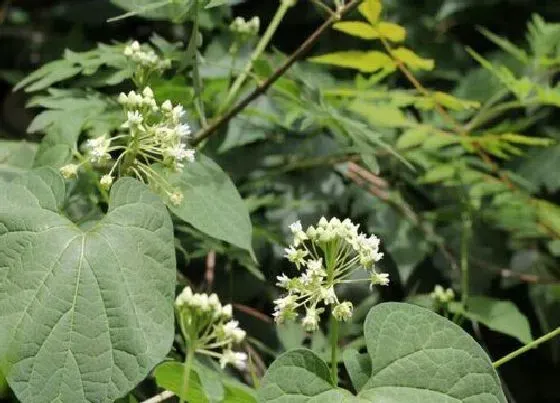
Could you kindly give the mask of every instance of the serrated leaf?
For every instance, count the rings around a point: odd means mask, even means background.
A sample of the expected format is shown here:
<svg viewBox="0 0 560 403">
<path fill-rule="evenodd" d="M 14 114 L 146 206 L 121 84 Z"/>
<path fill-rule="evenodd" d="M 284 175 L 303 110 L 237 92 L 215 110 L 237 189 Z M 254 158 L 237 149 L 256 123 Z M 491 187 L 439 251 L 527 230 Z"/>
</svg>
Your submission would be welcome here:
<svg viewBox="0 0 560 403">
<path fill-rule="evenodd" d="M 217 239 L 223 240 L 248 251 L 254 258 L 254 253 L 251 245 L 252 237 L 252 227 L 247 207 L 238 192 L 228 175 L 214 162 L 210 158 L 200 155 L 196 162 L 188 164 L 182 172 L 170 178 L 170 182 L 183 192 L 184 199 L 180 206 L 175 206 L 169 203 L 168 207 L 180 218 L 189 223 L 199 230 Z"/>
<path fill-rule="evenodd" d="M 394 61 L 385 53 L 378 51 L 370 51 L 366 52 L 356 51 L 342 51 L 322 55 L 310 58 L 309 61 L 316 63 L 327 64 L 347 68 L 355 69 L 367 73 L 371 73 L 383 69 L 394 70 Z"/>
<path fill-rule="evenodd" d="M 433 60 L 421 58 L 421 57 L 411 50 L 406 48 L 401 47 L 392 51 L 392 55 L 403 63 L 412 70 L 433 70 L 435 65 Z"/>
<path fill-rule="evenodd" d="M 107 216 L 84 232 L 57 211 L 60 206 L 60 175 L 52 169 L 41 169 L 16 183 L 4 184 L 0 202 L 0 365 L 18 399 L 23 402 L 111 402 L 123 396 L 145 377 L 155 364 L 163 359 L 171 347 L 174 325 L 173 303 L 175 276 L 175 259 L 172 223 L 164 204 L 144 185 L 130 178 L 120 179 L 112 188 Z"/>
<path fill-rule="evenodd" d="M 374 25 L 378 22 L 382 9 L 382 5 L 380 0 L 364 0 L 360 5 L 358 9 L 361 14 L 368 20 L 370 24 Z"/>
<path fill-rule="evenodd" d="M 499 300 L 482 296 L 470 296 L 468 301 L 467 310 L 464 310 L 461 304 L 457 303 L 450 304 L 449 309 L 452 313 L 458 313 L 465 316 L 470 320 L 481 323 L 493 330 L 517 338 L 521 343 L 525 344 L 529 343 L 533 340 L 531 334 L 529 323 L 526 317 L 517 308 L 512 302 Z"/>
<path fill-rule="evenodd" d="M 500 380 L 485 352 L 473 339 L 458 326 L 443 317 L 423 308 L 413 305 L 398 303 L 385 303 L 372 308 L 364 324 L 364 330 L 368 351 L 372 364 L 372 376 L 360 392 L 359 396 L 373 403 L 389 402 L 394 403 L 426 402 L 435 403 L 466 402 L 489 403 L 507 403 L 501 388 Z"/>
</svg>

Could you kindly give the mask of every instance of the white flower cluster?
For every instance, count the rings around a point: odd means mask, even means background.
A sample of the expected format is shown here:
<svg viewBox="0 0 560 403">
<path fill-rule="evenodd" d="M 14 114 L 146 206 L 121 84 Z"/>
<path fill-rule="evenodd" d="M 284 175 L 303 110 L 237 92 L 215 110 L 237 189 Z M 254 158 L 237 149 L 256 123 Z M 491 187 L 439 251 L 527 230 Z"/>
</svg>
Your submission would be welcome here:
<svg viewBox="0 0 560 403">
<path fill-rule="evenodd" d="M 445 289 L 440 285 L 436 285 L 433 292 L 430 295 L 431 297 L 434 301 L 435 302 L 440 305 L 446 305 L 450 302 L 454 301 L 455 297 L 455 295 L 454 291 L 450 288 Z"/>
<path fill-rule="evenodd" d="M 340 321 L 346 321 L 351 317 L 353 308 L 351 302 L 340 302 L 335 292 L 335 286 L 353 281 L 348 279 L 354 270 L 362 268 L 369 272 L 371 285 L 388 285 L 389 279 L 387 274 L 375 272 L 375 264 L 384 256 L 379 250 L 379 239 L 374 235 L 368 236 L 358 231 L 359 226 L 353 224 L 348 218 L 343 221 L 336 218 L 329 220 L 322 218 L 316 226 L 311 226 L 304 231 L 300 221 L 293 223 L 290 227 L 294 237 L 291 245 L 285 249 L 287 259 L 296 265 L 297 269 L 304 272 L 298 277 L 290 278 L 285 275 L 279 276 L 277 285 L 287 290 L 288 294 L 276 300 L 274 316 L 278 323 L 297 318 L 297 308 L 304 307 L 307 312 L 301 323 L 307 331 L 317 330 L 320 319 L 320 314 L 325 310 L 318 304 L 331 305 L 333 317 Z"/>
<path fill-rule="evenodd" d="M 137 40 L 126 46 L 123 53 L 131 60 L 136 63 L 140 66 L 146 69 L 151 70 L 157 70 L 161 71 L 166 69 L 171 66 L 171 61 L 167 59 L 162 59 L 151 49 L 144 50 Z"/>
<path fill-rule="evenodd" d="M 178 205 L 182 203 L 184 196 L 170 185 L 161 171 L 157 171 L 151 166 L 156 163 L 172 172 L 181 171 L 187 162 L 195 162 L 195 150 L 187 147 L 187 140 L 191 134 L 191 127 L 184 121 L 185 111 L 181 105 L 173 105 L 168 99 L 159 106 L 154 97 L 154 93 L 151 88 L 147 87 L 140 93 L 131 90 L 128 94 L 121 92 L 118 98 L 119 103 L 123 106 L 126 119 L 121 126 L 125 133 L 112 137 L 105 135 L 87 140 L 83 147 L 84 155 L 80 164 L 69 164 L 62 167 L 59 172 L 66 178 L 71 178 L 76 176 L 81 165 L 89 163 L 104 166 L 108 164 L 112 164 L 110 171 L 101 177 L 99 185 L 106 190 L 110 188 L 114 180 L 113 173 L 128 175 L 132 174 L 140 180 L 155 186 L 166 193 L 173 204 Z M 112 152 L 121 153 L 113 162 Z"/>
<path fill-rule="evenodd" d="M 187 339 L 195 348 L 197 353 L 208 355 L 219 359 L 222 368 L 230 364 L 241 370 L 246 369 L 247 353 L 232 351 L 232 345 L 240 343 L 246 338 L 246 332 L 239 327 L 239 323 L 232 319 L 232 305 L 222 305 L 216 294 L 193 293 L 190 287 L 185 287 L 181 293 L 176 299 L 175 304 L 181 329 Z"/>
<path fill-rule="evenodd" d="M 258 34 L 260 27 L 260 20 L 258 16 L 253 16 L 250 20 L 246 20 L 242 17 L 237 17 L 230 25 L 230 30 L 235 33 L 246 36 L 254 36 Z"/>
<path fill-rule="evenodd" d="M 195 150 L 188 148 L 186 142 L 191 133 L 191 127 L 183 121 L 185 114 L 184 108 L 180 105 L 173 105 L 168 99 L 160 105 L 155 101 L 153 91 L 147 86 L 140 95 L 131 90 L 128 94 L 121 93 L 118 99 L 120 104 L 126 109 L 126 120 L 121 127 L 128 130 L 139 156 L 134 167 L 134 172 L 141 180 L 145 179 L 160 182 L 160 175 L 153 171 L 150 165 L 155 162 L 159 163 L 175 172 L 182 171 L 186 162 L 195 162 Z M 180 204 L 184 197 L 179 191 L 167 191 L 171 201 L 175 204 Z"/>
</svg>

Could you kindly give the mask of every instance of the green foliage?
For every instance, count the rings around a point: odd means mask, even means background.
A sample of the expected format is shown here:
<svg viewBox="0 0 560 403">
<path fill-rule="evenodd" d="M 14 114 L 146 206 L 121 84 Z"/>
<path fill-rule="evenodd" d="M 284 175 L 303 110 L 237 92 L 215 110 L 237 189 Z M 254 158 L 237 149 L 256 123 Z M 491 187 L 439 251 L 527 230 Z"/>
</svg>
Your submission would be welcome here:
<svg viewBox="0 0 560 403">
<path fill-rule="evenodd" d="M 479 402 L 507 402 L 502 392 L 499 379 L 484 351 L 474 340 L 456 325 L 429 311 L 412 305 L 390 303 L 378 305 L 371 310 L 364 324 L 364 332 L 371 365 L 363 363 L 365 357 L 354 351 L 345 354 L 345 362 L 359 396 L 354 398 L 348 391 L 335 388 L 331 382 L 327 365 L 310 350 L 292 350 L 279 357 L 269 368 L 259 392 L 260 402 L 295 400 L 305 402 L 313 402 L 322 399 L 338 399 L 346 402 L 383 402 L 389 400 L 393 402 L 408 402 L 417 399 L 434 402 L 469 401 L 475 397 Z"/>
<path fill-rule="evenodd" d="M 179 206 L 170 205 L 170 209 L 180 218 L 189 223 L 199 230 L 215 238 L 224 240 L 248 251 L 253 255 L 251 243 L 252 228 L 247 208 L 240 195 L 228 176 L 223 172 L 219 166 L 210 159 L 204 156 L 198 161 L 189 165 L 189 169 L 171 179 L 171 183 L 181 189 L 185 196 L 185 201 Z"/>
<path fill-rule="evenodd" d="M 26 4 L 9 4 L 0 37 L 6 55 L 0 78 L 16 86 L 2 104 L 0 160 L 0 397 L 28 402 L 144 401 L 163 391 L 193 402 L 506 402 L 495 368 L 508 362 L 508 370 L 500 374 L 509 400 L 521 402 L 559 400 L 551 375 L 560 356 L 558 340 L 529 353 L 538 371 L 502 359 L 493 365 L 478 343 L 496 358 L 523 342 L 522 353 L 551 339 L 558 324 L 560 235 L 557 112 L 559 104 L 560 24 L 552 23 L 555 6 L 544 8 L 525 0 L 409 2 L 403 0 L 315 1 L 240 2 L 232 0 L 107 0 L 96 3 L 94 12 L 82 1 L 32 12 Z M 350 218 L 363 233 L 377 234 L 384 256 L 375 267 L 390 284 L 381 290 L 362 285 L 364 273 L 354 273 L 333 287 L 338 303 L 321 304 L 317 331 L 310 335 L 296 322 L 274 324 L 270 318 L 284 279 L 308 274 L 304 266 L 293 268 L 282 258 L 290 241 L 289 225 L 300 220 L 305 227 L 321 218 Z M 209 316 L 203 293 L 216 293 L 229 311 L 210 327 L 187 321 L 179 308 L 188 301 Z M 229 327 L 248 331 L 242 343 L 232 345 L 221 327 L 230 319 Z M 509 24 L 498 23 L 497 14 L 511 6 L 517 11 Z M 324 326 L 335 310 L 348 321 Z M 7 41 L 13 34 L 27 40 L 14 46 Z M 22 70 L 37 61 L 37 69 L 26 76 Z M 430 309 L 388 302 L 405 300 Z M 176 323 L 173 327 L 173 298 L 176 294 Z M 526 37 L 520 24 L 527 14 Z M 350 310 L 341 315 L 340 300 Z M 150 41 L 135 44 L 134 35 Z M 344 256 L 321 256 L 327 262 Z M 482 333 L 471 322 L 488 327 Z M 286 56 L 279 49 L 297 49 Z M 24 103 L 34 115 L 24 115 Z"/>
<path fill-rule="evenodd" d="M 64 198 L 64 184 L 61 176 L 50 168 L 30 172 L 20 180 L 5 186 L 0 214 L 3 231 L 1 264 L 2 270 L 0 354 L 2 369 L 16 394 L 24 402 L 40 396 L 43 401 L 96 401 L 112 402 L 134 387 L 168 351 L 172 340 L 173 317 L 170 302 L 173 295 L 175 258 L 173 253 L 171 220 L 161 201 L 142 185 L 131 179 L 122 179 L 112 189 L 108 216 L 85 231 L 58 213 Z"/>
</svg>

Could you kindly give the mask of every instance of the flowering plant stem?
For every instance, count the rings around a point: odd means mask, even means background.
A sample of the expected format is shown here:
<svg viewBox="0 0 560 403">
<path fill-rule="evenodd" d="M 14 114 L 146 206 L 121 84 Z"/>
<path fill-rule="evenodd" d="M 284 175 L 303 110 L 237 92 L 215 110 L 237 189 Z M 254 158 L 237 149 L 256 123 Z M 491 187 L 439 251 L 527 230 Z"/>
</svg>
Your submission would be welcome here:
<svg viewBox="0 0 560 403">
<path fill-rule="evenodd" d="M 546 342 L 559 335 L 560 335 L 560 327 L 559 327 L 553 331 L 546 334 L 534 341 L 525 345 L 519 349 L 514 351 L 493 363 L 494 368 L 497 368 L 502 365 L 512 360 L 522 354 L 530 350 L 535 348 L 541 344 Z"/>
<path fill-rule="evenodd" d="M 464 309 L 466 309 L 469 295 L 469 246 L 472 228 L 470 212 L 467 207 L 462 216 L 461 252 L 461 291 L 462 295 L 461 302 Z"/>
<path fill-rule="evenodd" d="M 289 9 L 294 5 L 295 1 L 281 0 L 278 8 L 272 20 L 268 26 L 264 34 L 258 43 L 243 71 L 237 78 L 231 87 L 225 102 L 222 106 L 221 111 L 228 107 L 238 94 L 242 86 L 249 75 L 255 62 L 265 50 L 281 22 Z"/>
<path fill-rule="evenodd" d="M 186 402 L 186 395 L 188 391 L 190 380 L 190 375 L 195 351 L 195 347 L 191 342 L 187 348 L 186 357 L 184 363 L 183 380 L 181 390 L 180 399 L 180 403 Z"/>
<path fill-rule="evenodd" d="M 332 316 L 330 321 L 331 333 L 331 372 L 332 384 L 336 387 L 338 384 L 338 368 L 337 355 L 339 331 L 339 322 Z"/>
</svg>

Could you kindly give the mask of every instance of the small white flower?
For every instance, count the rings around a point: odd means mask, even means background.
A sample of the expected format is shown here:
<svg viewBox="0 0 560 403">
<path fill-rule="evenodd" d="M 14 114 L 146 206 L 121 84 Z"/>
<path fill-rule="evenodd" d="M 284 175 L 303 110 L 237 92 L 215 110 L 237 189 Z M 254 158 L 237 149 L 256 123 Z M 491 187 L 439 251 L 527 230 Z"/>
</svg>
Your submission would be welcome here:
<svg viewBox="0 0 560 403">
<path fill-rule="evenodd" d="M 351 302 L 343 302 L 343 303 L 336 305 L 333 309 L 332 314 L 335 318 L 336 320 L 341 321 L 346 321 L 351 318 L 353 311 L 353 307 Z"/>
<path fill-rule="evenodd" d="M 162 110 L 166 112 L 170 112 L 173 110 L 173 106 L 170 100 L 165 100 L 162 104 L 161 106 Z"/>
<path fill-rule="evenodd" d="M 223 306 L 221 310 L 221 314 L 224 319 L 229 319 L 231 318 L 233 313 L 232 310 L 232 305 L 230 304 L 226 304 L 228 305 Z"/>
<path fill-rule="evenodd" d="M 118 101 L 119 103 L 124 105 L 128 104 L 129 100 L 127 96 L 124 92 L 120 92 L 118 99 Z"/>
<path fill-rule="evenodd" d="M 99 137 L 92 139 L 87 140 L 85 146 L 89 153 L 89 157 L 90 161 L 94 163 L 98 163 L 105 159 L 110 159 L 110 155 L 108 154 L 108 150 L 110 146 L 111 140 L 104 136 L 99 136 Z"/>
<path fill-rule="evenodd" d="M 246 369 L 247 361 L 248 357 L 246 353 L 240 352 L 236 352 L 229 350 L 225 350 L 222 355 L 220 359 L 220 365 L 223 370 L 229 363 L 242 371 Z"/>
<path fill-rule="evenodd" d="M 226 339 L 232 339 L 234 343 L 239 343 L 245 339 L 246 333 L 245 331 L 239 328 L 239 322 L 235 321 L 230 321 L 222 326 L 222 331 Z"/>
<path fill-rule="evenodd" d="M 296 264 L 297 268 L 299 269 L 301 265 L 305 263 L 305 262 L 304 258 L 308 255 L 308 251 L 301 249 L 295 249 L 295 248 L 291 246 L 291 247 L 285 249 L 286 255 L 285 255 L 289 261 L 295 264 Z"/>
<path fill-rule="evenodd" d="M 149 98 L 154 98 L 154 94 L 152 89 L 149 87 L 145 87 L 143 91 L 143 93 L 144 97 Z"/>
<path fill-rule="evenodd" d="M 373 272 L 370 278 L 371 284 L 371 286 L 377 285 L 386 286 L 388 285 L 390 281 L 389 278 L 389 274 L 385 273 L 381 273 Z"/>
<path fill-rule="evenodd" d="M 319 319 L 319 314 L 320 314 L 319 310 L 314 307 L 310 307 L 306 309 L 306 314 L 302 321 L 302 324 L 305 330 L 309 332 L 313 332 L 313 331 L 317 330 L 320 318 Z"/>
<path fill-rule="evenodd" d="M 338 299 L 334 291 L 334 289 L 332 286 L 327 288 L 323 287 L 321 290 L 321 297 L 326 306 L 327 305 L 338 303 Z"/>
<path fill-rule="evenodd" d="M 182 138 L 190 136 L 192 132 L 190 127 L 189 125 L 185 123 L 186 124 L 180 124 L 175 127 L 175 133 L 176 131 L 178 137 Z"/>
<path fill-rule="evenodd" d="M 178 191 L 171 193 L 169 196 L 171 203 L 177 206 L 181 204 L 184 198 L 184 197 L 183 193 L 182 193 Z"/>
<path fill-rule="evenodd" d="M 64 178 L 69 179 L 77 176 L 79 166 L 75 164 L 69 164 L 60 168 L 60 172 Z"/>
<path fill-rule="evenodd" d="M 433 292 L 430 295 L 435 301 L 441 304 L 446 304 L 454 300 L 455 296 L 454 291 L 450 288 L 445 289 L 440 285 L 436 285 Z"/>
<path fill-rule="evenodd" d="M 100 185 L 105 189 L 109 189 L 111 186 L 113 182 L 113 180 L 112 176 L 108 175 L 103 175 L 100 180 Z"/>
<path fill-rule="evenodd" d="M 135 40 L 135 42 L 134 40 L 130 46 L 133 51 L 136 52 L 140 50 L 140 46 L 139 42 Z"/>
<path fill-rule="evenodd" d="M 127 114 L 127 121 L 120 127 L 127 128 L 131 128 L 140 127 L 144 119 L 141 113 L 137 110 L 133 111 L 128 111 Z"/>
<path fill-rule="evenodd" d="M 287 289 L 290 281 L 290 278 L 288 277 L 284 274 L 281 275 L 283 276 L 277 276 L 278 283 L 276 285 L 282 288 L 283 288 Z"/>
<path fill-rule="evenodd" d="M 183 106 L 179 105 L 177 105 L 172 109 L 171 113 L 171 117 L 173 124 L 179 124 L 185 113 Z"/>
<path fill-rule="evenodd" d="M 177 297 L 175 301 L 175 306 L 180 307 L 186 304 L 190 304 L 190 302 L 193 296 L 193 293 L 190 287 L 186 286 L 183 290 Z"/>
</svg>

